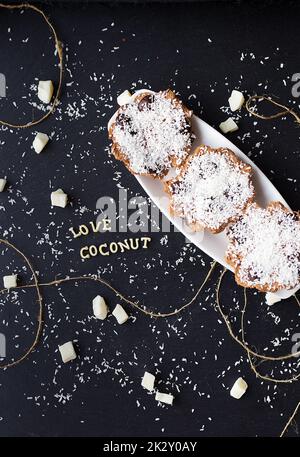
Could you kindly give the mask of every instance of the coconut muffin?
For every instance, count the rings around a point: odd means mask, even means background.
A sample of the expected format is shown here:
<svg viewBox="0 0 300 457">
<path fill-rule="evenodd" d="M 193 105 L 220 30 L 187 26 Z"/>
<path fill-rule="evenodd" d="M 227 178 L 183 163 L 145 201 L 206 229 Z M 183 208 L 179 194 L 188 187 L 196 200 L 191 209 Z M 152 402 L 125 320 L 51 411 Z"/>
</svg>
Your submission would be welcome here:
<svg viewBox="0 0 300 457">
<path fill-rule="evenodd" d="M 271 202 L 265 209 L 260 207 L 255 203 L 249 204 L 244 213 L 228 230 L 229 244 L 226 255 L 226 260 L 234 269 L 237 283 L 245 287 L 255 288 L 264 292 L 274 292 L 284 289 L 290 289 L 296 287 L 300 282 L 300 224 L 299 213 L 292 212 L 279 202 Z"/>
<path fill-rule="evenodd" d="M 191 149 L 193 138 L 191 130 L 191 121 L 192 111 L 188 110 L 171 90 L 154 93 L 149 91 L 140 92 L 137 96 L 133 96 L 130 102 L 120 107 L 109 127 L 109 136 L 112 140 L 112 152 L 115 157 L 123 162 L 130 172 L 134 174 L 150 176 L 161 179 L 167 174 L 171 167 L 176 167 L 181 165 L 188 155 Z"/>
<path fill-rule="evenodd" d="M 230 150 L 226 148 L 215 149 L 201 144 L 189 157 L 180 169 L 179 176 L 165 183 L 165 189 L 170 197 L 170 210 L 172 214 L 183 217 L 191 228 L 196 231 L 206 229 L 213 233 L 220 233 L 231 222 L 235 221 L 247 205 L 254 197 L 254 189 L 251 179 L 251 166 L 244 163 Z"/>
</svg>

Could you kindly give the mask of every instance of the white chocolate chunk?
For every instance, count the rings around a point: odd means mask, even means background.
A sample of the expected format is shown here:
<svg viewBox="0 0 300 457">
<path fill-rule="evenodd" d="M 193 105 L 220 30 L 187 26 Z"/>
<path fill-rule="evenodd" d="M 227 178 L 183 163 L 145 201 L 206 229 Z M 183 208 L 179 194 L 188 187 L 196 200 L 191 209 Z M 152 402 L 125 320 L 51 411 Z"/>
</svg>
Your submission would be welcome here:
<svg viewBox="0 0 300 457">
<path fill-rule="evenodd" d="M 125 90 L 124 92 L 120 94 L 117 98 L 117 102 L 119 106 L 121 106 L 129 103 L 132 95 L 128 90 Z"/>
<path fill-rule="evenodd" d="M 3 191 L 5 187 L 7 182 L 5 178 L 0 178 L 0 192 L 4 192 Z"/>
<path fill-rule="evenodd" d="M 155 380 L 155 376 L 150 373 L 146 371 L 144 374 L 141 384 L 142 386 L 143 387 L 149 391 L 153 391 L 154 387 Z"/>
<path fill-rule="evenodd" d="M 98 295 L 93 300 L 93 310 L 94 316 L 98 319 L 102 320 L 106 319 L 108 312 L 108 308 L 104 299 L 102 296 Z"/>
<path fill-rule="evenodd" d="M 8 276 L 4 276 L 3 279 L 4 288 L 10 289 L 11 288 L 15 288 L 17 285 L 17 275 L 6 275 Z"/>
<path fill-rule="evenodd" d="M 266 304 L 269 306 L 271 306 L 275 304 L 276 303 L 280 302 L 283 299 L 276 294 L 271 292 L 267 292 L 269 293 L 266 293 Z"/>
<path fill-rule="evenodd" d="M 121 324 L 125 323 L 128 319 L 129 317 L 125 310 L 124 309 L 121 305 L 117 304 L 115 308 L 112 313 L 117 320 L 118 323 Z"/>
<path fill-rule="evenodd" d="M 67 194 L 64 193 L 62 189 L 59 189 L 54 192 L 51 193 L 51 202 L 52 206 L 55 206 L 65 208 L 67 204 L 68 200 L 68 198 Z"/>
<path fill-rule="evenodd" d="M 244 95 L 239 91 L 235 90 L 233 90 L 230 97 L 228 99 L 231 111 L 235 111 L 240 109 L 243 105 L 245 101 Z"/>
<path fill-rule="evenodd" d="M 35 137 L 34 141 L 33 141 L 32 145 L 36 153 L 38 154 L 43 150 L 47 143 L 48 143 L 49 139 L 48 135 L 40 132 L 38 132 Z"/>
<path fill-rule="evenodd" d="M 171 394 L 164 393 L 158 392 L 156 392 L 155 399 L 156 400 L 160 402 L 165 403 L 171 405 L 173 404 L 174 396 Z"/>
<path fill-rule="evenodd" d="M 226 133 L 230 132 L 234 132 L 234 131 L 238 130 L 238 126 L 232 118 L 230 117 L 225 121 L 221 123 L 220 123 L 219 127 L 222 132 L 226 134 Z"/>
<path fill-rule="evenodd" d="M 239 377 L 235 382 L 231 390 L 230 389 L 230 394 L 233 398 L 238 399 L 240 399 L 245 393 L 248 387 L 247 383 L 242 379 L 244 378 Z"/>
<path fill-rule="evenodd" d="M 49 104 L 51 100 L 53 93 L 54 87 L 53 89 L 53 84 L 51 80 L 46 80 L 48 81 L 39 81 L 38 88 L 38 98 L 44 103 Z"/>
<path fill-rule="evenodd" d="M 67 342 L 62 345 L 58 346 L 62 359 L 63 362 L 66 363 L 70 361 L 75 359 L 77 357 L 76 353 L 74 349 L 73 343 L 74 342 L 71 341 Z"/>
</svg>

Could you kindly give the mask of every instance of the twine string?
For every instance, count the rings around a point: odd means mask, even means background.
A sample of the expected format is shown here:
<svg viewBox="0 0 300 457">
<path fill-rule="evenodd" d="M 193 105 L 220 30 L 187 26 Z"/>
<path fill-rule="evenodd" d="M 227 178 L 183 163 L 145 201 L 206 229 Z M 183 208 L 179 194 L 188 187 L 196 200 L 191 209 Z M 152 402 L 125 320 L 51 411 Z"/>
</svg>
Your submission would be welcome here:
<svg viewBox="0 0 300 457">
<path fill-rule="evenodd" d="M 224 269 L 219 278 L 216 289 L 216 307 L 223 319 L 225 323 L 230 336 L 248 353 L 252 356 L 262 360 L 275 361 L 282 361 L 290 359 L 296 357 L 300 356 L 300 351 L 293 354 L 291 353 L 279 356 L 273 356 L 265 354 L 261 354 L 254 350 L 250 348 L 248 343 L 244 340 L 242 335 L 242 341 L 234 332 L 232 326 L 228 317 L 225 313 L 221 304 L 220 297 L 220 293 L 223 280 L 224 276 L 228 270 Z M 247 293 L 244 287 L 244 307 L 242 313 L 242 317 L 245 313 L 247 304 Z M 294 297 L 298 305 L 300 307 L 300 303 L 298 298 L 295 294 Z M 293 378 L 294 381 L 298 378 Z"/>
<path fill-rule="evenodd" d="M 33 277 L 34 283 L 17 286 L 12 289 L 25 289 L 36 288 L 38 297 L 39 309 L 37 330 L 32 344 L 28 350 L 21 357 L 14 361 L 9 363 L 0 365 L 0 369 L 4 369 L 16 365 L 24 360 L 35 348 L 41 335 L 43 307 L 42 302 L 42 296 L 40 292 L 40 288 L 58 285 L 69 282 L 75 282 L 87 280 L 100 283 L 105 286 L 124 302 L 148 316 L 155 318 L 164 318 L 174 316 L 180 313 L 185 309 L 193 304 L 209 279 L 216 266 L 217 262 L 215 260 L 211 265 L 209 271 L 192 298 L 186 303 L 179 308 L 167 313 L 161 313 L 152 311 L 144 307 L 138 302 L 126 297 L 110 283 L 101 277 L 87 276 L 80 276 L 68 277 L 60 279 L 56 279 L 49 282 L 38 283 L 37 277 L 29 260 L 15 245 L 4 239 L 0 239 L 0 244 L 2 243 L 16 252 L 23 258 L 30 269 Z M 0 294 L 8 293 L 8 289 L 5 288 L 0 290 Z"/>
<path fill-rule="evenodd" d="M 242 309 L 241 316 L 241 328 L 242 340 L 247 348 L 247 355 L 251 368 L 257 377 L 266 381 L 277 383 L 290 383 L 297 380 L 300 376 L 300 372 L 299 374 L 289 378 L 279 378 L 271 377 L 267 375 L 263 375 L 257 371 L 257 366 L 270 359 L 263 357 L 259 357 L 260 361 L 255 364 L 254 359 L 255 357 L 251 354 L 249 350 L 247 341 L 245 339 L 245 316 L 247 304 L 247 300 L 246 289 L 244 289 L 244 305 Z M 297 297 L 295 296 L 297 303 L 299 304 Z M 294 356 L 297 357 L 298 353 Z"/>
<path fill-rule="evenodd" d="M 300 406 L 300 402 L 299 402 L 296 407 L 292 414 L 288 420 L 288 421 L 282 431 L 280 435 L 280 437 L 283 437 L 285 434 L 291 423 L 295 417 L 298 411 Z"/>
<path fill-rule="evenodd" d="M 47 119 L 50 115 L 55 109 L 58 104 L 62 86 L 63 74 L 63 54 L 61 42 L 59 40 L 56 31 L 54 27 L 44 12 L 37 7 L 37 6 L 25 3 L 19 4 L 6 4 L 0 3 L 0 8 L 4 8 L 9 10 L 13 10 L 17 9 L 21 10 L 25 9 L 29 9 L 41 15 L 44 20 L 48 26 L 54 39 L 55 43 L 55 47 L 57 51 L 58 57 L 59 79 L 56 92 L 53 101 L 50 105 L 50 107 L 46 113 L 39 118 L 23 124 L 14 124 L 8 121 L 0 119 L 0 125 L 12 128 L 26 128 L 31 127 L 38 124 Z"/>
<path fill-rule="evenodd" d="M 300 116 L 292 109 L 287 106 L 280 103 L 268 96 L 262 95 L 252 95 L 246 102 L 245 107 L 250 114 L 260 119 L 269 120 L 280 118 L 287 115 L 293 116 L 298 124 L 300 124 Z M 247 303 L 247 298 L 245 288 L 244 291 L 244 306 L 241 315 L 241 322 L 242 342 L 245 347 L 250 365 L 256 376 L 264 380 L 279 383 L 287 383 L 299 379 L 300 374 L 294 376 L 290 378 L 282 379 L 271 378 L 258 372 L 257 367 L 253 360 L 254 357 L 259 358 L 258 355 L 249 349 L 245 340 L 244 320 Z M 271 115 L 266 115 L 258 113 L 252 103 L 254 103 L 265 101 L 272 104 L 277 107 L 281 108 L 283 110 Z M 300 406 L 300 402 L 299 402 L 280 435 L 281 438 L 284 435 L 290 424 L 296 415 Z M 261 362 L 271 359 L 268 358 L 260 357 Z M 300 304 L 298 298 L 294 296 L 299 306 Z M 297 358 L 298 353 L 293 355 Z M 283 360 L 281 357 L 279 360 Z"/>
<path fill-rule="evenodd" d="M 280 103 L 273 99 L 269 96 L 263 95 L 253 95 L 248 98 L 245 105 L 247 111 L 252 115 L 258 118 L 265 120 L 270 120 L 282 117 L 286 115 L 290 115 L 295 118 L 296 122 L 300 124 L 300 116 L 292 109 Z M 251 106 L 253 102 L 260 102 L 263 100 L 274 105 L 283 109 L 283 110 L 276 113 L 272 115 L 266 115 L 258 113 L 255 109 L 255 106 Z"/>
<path fill-rule="evenodd" d="M 220 301 L 219 296 L 222 280 L 227 270 L 225 268 L 220 276 L 218 283 L 216 296 L 216 300 L 217 308 L 222 316 L 228 329 L 229 333 L 234 339 L 237 342 L 244 348 L 247 354 L 251 369 L 257 377 L 266 381 L 278 383 L 290 383 L 299 379 L 300 373 L 292 378 L 281 379 L 271 378 L 270 376 L 264 375 L 258 372 L 257 367 L 254 363 L 253 359 L 254 357 L 260 359 L 257 365 L 265 361 L 270 360 L 276 360 L 276 358 L 268 356 L 264 354 L 260 354 L 250 349 L 246 340 L 245 339 L 245 318 L 246 310 L 248 302 L 247 297 L 247 291 L 244 287 L 244 303 L 243 307 L 241 311 L 241 327 L 242 341 L 239 341 L 238 337 L 233 334 L 232 328 L 228 318 L 223 311 L 220 305 Z M 298 402 L 297 406 L 288 420 L 279 436 L 283 437 L 288 429 L 293 420 L 296 416 L 298 412 L 300 406 L 300 402 Z M 277 360 L 284 360 L 290 356 L 288 355 L 284 356 L 280 356 Z M 294 297 L 299 307 L 300 303 L 298 298 L 295 294 Z M 297 353 L 292 356 L 300 355 Z"/>
<path fill-rule="evenodd" d="M 34 284 L 28 284 L 17 286 L 13 289 L 19 289 L 36 288 L 38 296 L 39 307 L 38 326 L 34 341 L 31 347 L 26 351 L 26 355 L 11 363 L 0 366 L 0 368 L 6 368 L 10 366 L 15 365 L 26 358 L 35 347 L 41 332 L 42 322 L 42 297 L 40 291 L 40 287 L 48 287 L 65 283 L 70 282 L 86 281 L 87 280 L 101 283 L 110 290 L 123 301 L 144 314 L 153 318 L 164 318 L 174 316 L 180 313 L 193 304 L 208 281 L 212 274 L 218 262 L 214 261 L 211 265 L 209 271 L 194 295 L 188 302 L 172 311 L 165 313 L 156 312 L 148 309 L 140 304 L 138 301 L 134 301 L 127 297 L 106 280 L 101 277 L 89 276 L 80 276 L 68 277 L 57 279 L 47 282 L 39 283 L 33 268 L 28 258 L 18 249 L 12 244 L 6 240 L 0 238 L 0 244 L 2 243 L 11 248 L 21 256 L 25 260 L 31 271 L 34 279 Z M 300 351 L 293 354 L 289 353 L 281 356 L 274 356 L 260 353 L 250 348 L 249 343 L 245 340 L 244 319 L 247 303 L 247 294 L 244 287 L 244 306 L 242 310 L 241 320 L 242 340 L 234 333 L 232 326 L 228 317 L 224 311 L 220 301 L 220 295 L 223 278 L 228 270 L 224 269 L 221 273 L 216 286 L 216 308 L 219 312 L 225 323 L 230 336 L 246 351 L 250 361 L 251 367 L 254 371 L 256 375 L 266 380 L 276 382 L 291 382 L 296 380 L 300 375 L 284 380 L 279 380 L 261 375 L 256 369 L 252 361 L 251 356 L 261 360 L 270 361 L 284 361 L 300 355 Z M 0 290 L 0 294 L 7 293 L 9 290 L 5 289 Z M 300 306 L 298 298 L 294 295 L 296 302 Z"/>
<path fill-rule="evenodd" d="M 173 316 L 178 314 L 188 307 L 192 305 L 211 276 L 217 264 L 215 260 L 211 265 L 209 271 L 194 295 L 189 301 L 179 308 L 167 313 L 162 313 L 154 312 L 142 306 L 137 302 L 126 297 L 112 285 L 107 281 L 100 277 L 88 276 L 79 276 L 62 278 L 43 283 L 39 283 L 35 272 L 29 260 L 23 252 L 7 240 L 0 239 L 0 243 L 12 249 L 23 258 L 31 271 L 34 283 L 15 287 L 14 289 L 19 289 L 34 288 L 36 289 L 39 306 L 37 329 L 35 335 L 34 340 L 30 347 L 25 351 L 23 355 L 16 360 L 0 366 L 3 369 L 14 366 L 25 360 L 35 348 L 39 340 L 42 329 L 43 304 L 40 289 L 42 287 L 48 287 L 69 282 L 76 282 L 86 280 L 90 280 L 98 282 L 110 289 L 118 297 L 123 301 L 148 316 L 156 318 L 164 318 Z M 271 361 L 286 360 L 295 356 L 300 355 L 300 352 L 295 354 L 288 354 L 276 357 L 258 353 L 250 348 L 245 338 L 245 328 L 244 321 L 247 304 L 247 294 L 244 287 L 244 304 L 241 315 L 241 323 L 242 341 L 234 333 L 231 324 L 220 303 L 220 293 L 223 278 L 228 270 L 224 269 L 221 273 L 216 288 L 216 307 L 223 319 L 230 335 L 247 353 L 250 363 L 251 368 L 257 376 L 268 381 L 275 382 L 292 382 L 299 378 L 300 374 L 292 378 L 286 380 L 282 379 L 278 380 L 267 376 L 261 375 L 257 370 L 252 360 L 251 356 L 255 357 L 263 361 L 267 360 Z M 300 406 L 299 402 L 280 435 L 282 437 L 295 417 Z M 8 289 L 5 288 L 0 290 L 0 294 L 8 293 Z M 300 306 L 298 298 L 294 296 L 298 305 Z"/>
<path fill-rule="evenodd" d="M 42 331 L 43 317 L 43 309 L 42 296 L 40 290 L 40 286 L 35 272 L 29 260 L 24 253 L 20 251 L 17 247 L 6 240 L 1 239 L 0 243 L 2 243 L 13 250 L 19 255 L 20 255 L 27 265 L 30 270 L 31 271 L 34 283 L 30 286 L 36 289 L 38 305 L 37 327 L 32 344 L 30 346 L 17 360 L 1 365 L 0 364 L 0 369 L 9 368 L 14 366 L 25 360 L 29 355 L 33 351 L 37 345 Z M 7 292 L 7 289 L 3 289 L 1 292 L 2 294 L 3 290 Z"/>
<path fill-rule="evenodd" d="M 161 313 L 152 311 L 146 308 L 139 304 L 139 301 L 135 302 L 124 295 L 111 284 L 107 281 L 100 277 L 88 276 L 80 276 L 68 277 L 60 279 L 56 279 L 52 281 L 43 283 L 39 283 L 39 287 L 46 287 L 50 286 L 59 285 L 68 282 L 75 282 L 83 280 L 89 280 L 93 281 L 98 282 L 105 286 L 113 292 L 114 292 L 116 296 L 126 303 L 137 309 L 144 314 L 154 318 L 163 318 L 170 317 L 176 315 L 180 313 L 186 308 L 192 305 L 195 301 L 210 277 L 216 265 L 216 262 L 213 262 L 205 278 L 201 284 L 192 298 L 186 303 L 179 308 L 167 313 Z M 35 284 L 30 284 L 26 285 L 22 285 L 14 287 L 14 289 L 22 289 L 31 288 L 35 287 Z M 2 289 L 0 292 L 1 294 L 8 291 L 6 289 Z"/>
<path fill-rule="evenodd" d="M 44 287 L 58 285 L 68 282 L 74 282 L 84 280 L 90 280 L 98 282 L 110 289 L 118 297 L 126 303 L 148 316 L 156 318 L 164 318 L 173 316 L 178 314 L 193 304 L 211 276 L 217 262 L 213 262 L 204 280 L 199 287 L 193 297 L 189 301 L 179 308 L 167 313 L 160 313 L 151 311 L 130 299 L 126 297 L 112 285 L 101 277 L 85 276 L 68 277 L 39 284 L 37 278 L 36 274 L 28 258 L 17 248 L 6 240 L 0 239 L 0 242 L 12 249 L 24 259 L 32 274 L 34 283 L 22 286 L 18 286 L 15 288 L 35 288 L 37 295 L 39 307 L 37 321 L 38 323 L 33 343 L 18 359 L 0 366 L 2 369 L 14 366 L 25 360 L 36 347 L 42 332 L 42 323 L 43 309 L 42 296 L 40 291 L 40 287 Z M 233 332 L 232 326 L 220 303 L 220 291 L 223 278 L 227 270 L 225 268 L 218 279 L 216 290 L 216 308 L 219 312 L 225 323 L 230 336 L 246 351 L 251 368 L 258 377 L 267 381 L 283 383 L 291 382 L 299 379 L 300 373 L 292 378 L 284 379 L 277 379 L 266 376 L 258 372 L 253 360 L 255 358 L 261 361 L 283 361 L 300 355 L 300 351 L 295 354 L 287 354 L 280 356 L 271 356 L 259 353 L 250 348 L 248 343 L 245 339 L 245 316 L 247 304 L 247 296 L 246 289 L 244 289 L 244 304 L 241 314 L 241 328 L 242 340 Z M 59 80 L 54 99 L 47 113 L 41 117 L 24 124 L 13 124 L 7 121 L 0 119 L 0 124 L 12 128 L 27 128 L 38 124 L 48 118 L 55 109 L 59 101 L 59 97 L 61 92 L 63 75 L 63 55 L 61 43 L 58 39 L 56 31 L 44 12 L 37 7 L 26 3 L 18 5 L 9 5 L 0 3 L 0 7 L 11 10 L 20 9 L 30 9 L 41 15 L 48 26 L 53 36 L 58 56 L 59 76 Z M 250 114 L 258 118 L 265 120 L 269 120 L 279 118 L 289 114 L 294 117 L 296 122 L 300 124 L 300 117 L 294 110 L 274 100 L 268 96 L 252 95 L 247 101 L 245 107 Z M 265 115 L 258 113 L 252 105 L 253 102 L 259 102 L 264 100 L 282 109 L 283 110 L 271 115 Z M 299 410 L 300 401 L 282 431 L 280 437 L 284 435 Z M 8 289 L 1 289 L 0 294 L 8 292 Z M 298 297 L 294 296 L 294 297 L 300 307 Z"/>
</svg>

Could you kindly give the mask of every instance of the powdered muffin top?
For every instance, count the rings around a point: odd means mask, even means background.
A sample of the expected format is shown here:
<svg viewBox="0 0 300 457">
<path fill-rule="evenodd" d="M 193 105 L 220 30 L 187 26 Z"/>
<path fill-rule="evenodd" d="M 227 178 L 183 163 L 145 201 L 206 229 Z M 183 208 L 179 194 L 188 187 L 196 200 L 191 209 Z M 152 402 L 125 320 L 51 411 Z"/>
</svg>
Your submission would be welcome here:
<svg viewBox="0 0 300 457">
<path fill-rule="evenodd" d="M 299 215 L 287 210 L 280 202 L 273 202 L 266 209 L 260 208 L 256 203 L 248 206 L 244 215 L 228 229 L 228 235 L 230 242 L 227 252 L 227 259 L 236 269 L 236 274 L 238 282 L 248 287 L 255 287 L 264 291 L 273 291 L 292 288 L 298 285 L 300 281 L 300 226 Z"/>
<path fill-rule="evenodd" d="M 122 160 L 128 163 L 128 166 L 133 173 L 140 174 L 152 174 L 160 176 L 164 175 L 172 166 L 180 165 L 187 156 L 192 144 L 192 138 L 189 120 L 187 116 L 187 111 L 171 91 L 166 91 L 153 94 L 147 94 L 120 108 L 112 129 L 112 135 L 113 141 L 117 146 Z"/>
<path fill-rule="evenodd" d="M 184 217 L 189 225 L 206 228 L 214 232 L 220 231 L 231 221 L 236 219 L 246 205 L 254 197 L 254 189 L 250 178 L 251 168 L 236 157 L 233 152 L 225 148 L 214 149 L 207 146 L 200 146 L 187 161 L 179 177 L 167 182 L 167 190 L 171 195 L 171 208 L 175 213 Z"/>
</svg>

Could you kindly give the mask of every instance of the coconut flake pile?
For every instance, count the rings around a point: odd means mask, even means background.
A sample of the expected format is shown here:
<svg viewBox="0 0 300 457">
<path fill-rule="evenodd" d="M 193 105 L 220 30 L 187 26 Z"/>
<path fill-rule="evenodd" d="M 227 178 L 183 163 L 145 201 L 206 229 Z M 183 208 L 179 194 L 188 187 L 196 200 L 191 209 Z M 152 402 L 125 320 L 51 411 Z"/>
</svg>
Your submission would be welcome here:
<svg viewBox="0 0 300 457">
<path fill-rule="evenodd" d="M 228 222 L 237 218 L 248 202 L 254 196 L 254 191 L 250 176 L 251 168 L 247 166 L 236 158 L 235 162 L 231 157 L 232 152 L 226 149 L 218 150 L 213 150 L 207 147 L 203 146 L 199 149 L 204 153 L 198 156 L 197 152 L 189 159 L 187 167 L 182 176 L 177 180 L 171 181 L 170 189 L 172 194 L 172 207 L 175 213 L 182 215 L 186 220 L 189 225 L 207 228 L 213 231 L 220 231 Z"/>
<path fill-rule="evenodd" d="M 287 211 L 279 202 L 271 203 L 265 210 L 254 204 L 249 205 L 244 215 L 233 225 L 229 228 L 228 233 L 230 244 L 227 253 L 227 257 L 237 268 L 236 274 L 239 282 L 249 287 L 255 287 L 267 291 L 276 291 L 284 288 L 289 289 L 298 285 L 300 281 L 300 223 L 299 218 L 295 213 Z"/>
<path fill-rule="evenodd" d="M 164 92 L 154 94 L 154 99 L 149 108 L 140 110 L 137 102 L 126 105 L 121 111 L 121 115 L 126 117 L 126 121 L 121 126 L 116 122 L 113 132 L 113 140 L 118 144 L 121 151 L 128 160 L 132 172 L 139 174 L 151 173 L 152 174 L 162 175 L 174 165 L 180 165 L 187 155 L 190 149 L 192 141 L 189 129 L 189 124 L 183 109 L 177 101 L 167 98 Z"/>
</svg>

